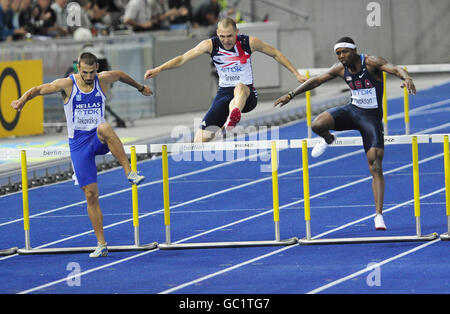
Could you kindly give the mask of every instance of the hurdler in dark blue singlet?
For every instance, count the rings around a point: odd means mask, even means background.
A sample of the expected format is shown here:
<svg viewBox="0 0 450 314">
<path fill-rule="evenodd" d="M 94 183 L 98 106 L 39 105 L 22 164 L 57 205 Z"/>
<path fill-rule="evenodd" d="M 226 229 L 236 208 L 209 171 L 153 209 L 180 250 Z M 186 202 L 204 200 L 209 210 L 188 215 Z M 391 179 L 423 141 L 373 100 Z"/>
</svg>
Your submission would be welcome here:
<svg viewBox="0 0 450 314">
<path fill-rule="evenodd" d="M 384 148 L 384 135 L 382 119 L 383 115 L 382 103 L 383 91 L 383 82 L 378 81 L 372 77 L 366 67 L 364 54 L 361 54 L 361 69 L 359 73 L 351 74 L 347 66 L 345 66 L 344 75 L 344 79 L 351 90 L 351 103 L 346 105 L 334 108 L 329 111 L 335 121 L 335 126 L 334 130 L 340 131 L 345 130 L 358 130 L 361 134 L 363 141 L 364 148 L 366 153 L 372 147 Z"/>
<path fill-rule="evenodd" d="M 232 49 L 228 50 L 224 48 L 217 36 L 211 38 L 213 47 L 211 55 L 212 60 L 215 65 L 217 73 L 219 77 L 219 87 L 216 95 L 210 108 L 203 119 L 201 127 L 204 130 L 211 126 L 222 127 L 225 123 L 229 114 L 229 105 L 234 96 L 234 89 L 240 83 L 248 86 L 250 90 L 250 94 L 242 111 L 244 113 L 251 111 L 256 107 L 258 98 L 257 93 L 253 85 L 253 76 L 251 58 L 250 37 L 246 35 L 238 35 L 236 39 L 236 44 Z"/>
</svg>

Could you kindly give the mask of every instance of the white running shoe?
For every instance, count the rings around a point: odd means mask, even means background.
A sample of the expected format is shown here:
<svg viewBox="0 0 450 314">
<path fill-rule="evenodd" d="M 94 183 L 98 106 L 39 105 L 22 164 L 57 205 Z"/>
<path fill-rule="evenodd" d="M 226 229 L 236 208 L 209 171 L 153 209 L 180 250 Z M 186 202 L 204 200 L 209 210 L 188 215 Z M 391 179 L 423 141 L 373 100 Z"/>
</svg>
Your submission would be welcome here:
<svg viewBox="0 0 450 314">
<path fill-rule="evenodd" d="M 90 253 L 89 257 L 93 258 L 102 257 L 106 257 L 108 254 L 107 244 L 102 244 L 98 243 L 98 245 L 95 251 L 91 253 Z"/>
<path fill-rule="evenodd" d="M 143 176 L 139 175 L 139 172 L 133 171 L 131 171 L 128 175 L 127 180 L 132 184 L 138 185 L 145 180 L 145 176 Z"/>
<path fill-rule="evenodd" d="M 322 155 L 328 147 L 330 145 L 325 141 L 326 140 L 322 138 L 322 140 L 314 146 L 313 151 L 312 149 L 311 156 L 314 158 L 316 158 Z M 334 140 L 333 138 L 332 144 L 336 139 L 336 137 L 334 134 L 333 136 Z"/>
<path fill-rule="evenodd" d="M 376 214 L 374 220 L 375 224 L 375 228 L 376 230 L 380 230 L 385 231 L 387 229 L 384 222 L 383 216 L 380 214 Z"/>
</svg>

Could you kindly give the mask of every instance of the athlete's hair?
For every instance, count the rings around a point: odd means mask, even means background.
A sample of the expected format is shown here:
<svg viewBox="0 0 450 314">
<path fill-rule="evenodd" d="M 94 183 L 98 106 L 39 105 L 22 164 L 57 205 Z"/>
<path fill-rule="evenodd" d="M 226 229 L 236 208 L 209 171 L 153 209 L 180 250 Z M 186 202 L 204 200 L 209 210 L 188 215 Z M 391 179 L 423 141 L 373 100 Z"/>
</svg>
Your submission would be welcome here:
<svg viewBox="0 0 450 314">
<path fill-rule="evenodd" d="M 220 25 L 223 28 L 229 28 L 227 27 L 232 26 L 235 31 L 237 30 L 237 26 L 235 20 L 231 18 L 227 17 L 219 21 L 217 25 L 217 29 Z"/>
<path fill-rule="evenodd" d="M 79 56 L 78 63 L 80 66 L 82 60 L 86 65 L 94 65 L 98 63 L 98 59 L 97 58 L 94 54 L 88 52 L 84 52 Z"/>
<path fill-rule="evenodd" d="M 336 43 L 336 44 L 339 43 L 350 43 L 355 45 L 355 43 L 352 38 L 348 37 L 343 37 L 339 39 Z"/>
</svg>

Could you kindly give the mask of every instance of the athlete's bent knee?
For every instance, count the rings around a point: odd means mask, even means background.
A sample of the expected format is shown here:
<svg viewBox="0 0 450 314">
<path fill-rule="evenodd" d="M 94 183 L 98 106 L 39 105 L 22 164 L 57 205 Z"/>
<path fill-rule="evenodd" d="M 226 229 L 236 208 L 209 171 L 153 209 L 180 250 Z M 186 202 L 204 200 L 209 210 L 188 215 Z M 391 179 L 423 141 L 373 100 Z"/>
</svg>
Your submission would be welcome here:
<svg viewBox="0 0 450 314">
<path fill-rule="evenodd" d="M 332 116 L 327 112 L 324 112 L 320 114 L 312 121 L 311 128 L 314 133 L 322 133 L 327 131 L 333 128 L 334 124 L 334 121 Z"/>
<path fill-rule="evenodd" d="M 101 123 L 97 128 L 97 134 L 101 142 L 105 143 L 111 136 L 114 132 L 113 128 L 112 127 L 109 123 L 105 122 L 103 123 Z"/>
<path fill-rule="evenodd" d="M 97 128 L 97 132 L 102 134 L 102 135 L 106 134 L 111 131 L 113 130 L 110 124 L 106 122 L 104 122 L 100 124 Z"/>
<path fill-rule="evenodd" d="M 234 88 L 235 93 L 242 93 L 248 96 L 250 94 L 250 90 L 245 84 L 239 83 L 238 83 L 235 88 L 235 90 Z"/>
<path fill-rule="evenodd" d="M 324 121 L 320 119 L 316 119 L 312 122 L 311 127 L 312 131 L 317 134 L 317 133 L 321 133 L 329 130 L 327 126 L 324 122 Z"/>
<path fill-rule="evenodd" d="M 315 120 L 311 125 L 311 128 L 314 133 L 319 133 L 323 131 L 323 129 L 322 125 Z"/>
</svg>

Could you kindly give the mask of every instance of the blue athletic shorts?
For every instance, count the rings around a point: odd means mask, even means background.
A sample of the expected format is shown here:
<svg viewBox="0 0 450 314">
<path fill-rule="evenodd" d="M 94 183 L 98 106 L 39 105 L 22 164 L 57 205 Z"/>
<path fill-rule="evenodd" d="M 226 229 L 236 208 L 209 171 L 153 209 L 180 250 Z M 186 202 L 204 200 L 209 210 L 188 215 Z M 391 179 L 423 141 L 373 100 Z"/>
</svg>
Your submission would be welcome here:
<svg viewBox="0 0 450 314">
<path fill-rule="evenodd" d="M 201 126 L 203 130 L 210 126 L 215 126 L 221 128 L 225 123 L 228 117 L 229 113 L 229 105 L 231 101 L 234 97 L 234 87 L 219 87 L 216 95 L 210 108 L 204 117 Z M 250 89 L 250 94 L 242 111 L 242 113 L 250 112 L 256 107 L 257 103 L 257 93 L 253 86 L 248 86 Z"/>
<path fill-rule="evenodd" d="M 100 142 L 97 135 L 97 128 L 88 132 L 76 132 L 74 138 L 75 139 L 69 139 L 69 143 L 72 163 L 74 171 L 76 184 L 83 187 L 89 184 L 97 182 L 97 171 L 95 159 L 95 155 L 103 155 L 109 152 L 109 149 L 107 145 Z"/>
<path fill-rule="evenodd" d="M 335 121 L 335 126 L 334 130 L 338 131 L 347 130 L 358 130 L 362 136 L 364 148 L 366 153 L 371 147 L 375 147 L 384 149 L 384 129 L 382 121 L 382 118 L 377 110 L 370 110 L 358 108 L 352 104 L 347 104 L 347 105 L 336 107 L 329 110 L 328 111 L 333 117 Z"/>
</svg>

